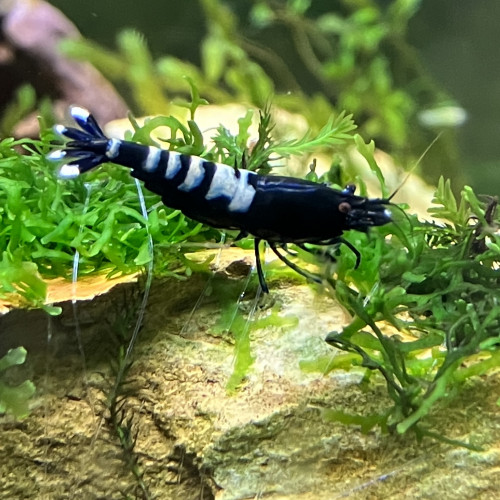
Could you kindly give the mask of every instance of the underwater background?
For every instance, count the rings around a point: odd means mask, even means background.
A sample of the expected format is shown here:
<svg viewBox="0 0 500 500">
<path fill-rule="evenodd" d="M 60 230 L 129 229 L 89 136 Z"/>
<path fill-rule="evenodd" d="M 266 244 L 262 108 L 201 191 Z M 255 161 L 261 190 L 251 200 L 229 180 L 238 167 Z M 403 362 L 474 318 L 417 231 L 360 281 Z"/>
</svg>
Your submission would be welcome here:
<svg viewBox="0 0 500 500">
<path fill-rule="evenodd" d="M 255 498 L 315 500 L 393 498 L 498 499 L 500 432 L 500 237 L 497 198 L 479 195 L 498 192 L 496 45 L 497 6 L 492 2 L 338 0 L 174 1 L 52 1 L 65 14 L 54 27 L 47 18 L 14 31 L 3 16 L 0 44 L 0 423 L 0 498 L 171 498 L 221 500 Z M 164 183 L 138 182 L 119 161 L 76 177 L 61 148 L 80 148 L 60 141 L 75 124 L 97 136 L 88 113 L 80 107 L 67 114 L 70 103 L 89 108 L 111 138 L 124 137 L 150 159 L 149 145 L 223 164 L 230 179 L 234 168 L 293 175 L 286 180 L 300 192 L 299 176 L 327 186 L 332 196 L 352 197 L 355 183 L 360 201 L 383 207 L 384 223 L 374 227 L 357 215 L 358 228 L 349 231 L 334 208 L 315 213 L 313 222 L 342 233 L 342 243 L 280 245 L 290 264 L 260 246 L 268 295 L 256 270 L 255 231 L 247 238 L 206 225 L 193 200 L 176 210 L 154 193 Z M 50 5 L 41 0 L 0 0 L 0 14 L 17 11 L 29 19 L 30 10 Z M 282 235 L 289 222 L 309 232 L 314 198 L 301 213 L 275 224 Z M 84 36 L 57 43 L 61 34 L 73 31 L 73 22 Z M 258 223 L 268 214 L 252 213 Z"/>
<path fill-rule="evenodd" d="M 430 75 L 447 95 L 442 103 L 427 103 L 459 106 L 467 113 L 467 119 L 457 132 L 459 155 L 454 168 L 465 172 L 465 179 L 477 192 L 494 195 L 500 193 L 500 140 L 500 53 L 496 48 L 500 43 L 500 35 L 497 22 L 500 17 L 500 3 L 495 0 L 472 2 L 468 0 L 424 0 L 415 2 L 416 12 L 409 22 L 408 39 L 420 56 Z M 206 32 L 206 22 L 198 2 L 194 0 L 180 2 L 149 0 L 146 6 L 133 0 L 109 1 L 89 0 L 83 3 L 52 0 L 52 4 L 61 9 L 79 28 L 84 36 L 110 47 L 115 45 L 116 35 L 121 29 L 132 27 L 143 33 L 154 56 L 169 54 L 200 64 L 200 44 Z M 283 41 L 287 37 L 279 30 L 273 30 L 260 40 L 263 45 L 269 44 L 278 48 L 280 54 L 291 52 L 290 45 Z M 343 1 L 313 0 L 309 11 L 311 15 L 342 7 Z M 254 2 L 240 0 L 226 3 L 243 20 Z M 387 7 L 391 1 L 378 0 L 380 7 Z M 247 25 L 245 36 L 252 36 L 252 28 Z M 292 70 L 301 71 L 303 66 L 298 62 Z"/>
</svg>

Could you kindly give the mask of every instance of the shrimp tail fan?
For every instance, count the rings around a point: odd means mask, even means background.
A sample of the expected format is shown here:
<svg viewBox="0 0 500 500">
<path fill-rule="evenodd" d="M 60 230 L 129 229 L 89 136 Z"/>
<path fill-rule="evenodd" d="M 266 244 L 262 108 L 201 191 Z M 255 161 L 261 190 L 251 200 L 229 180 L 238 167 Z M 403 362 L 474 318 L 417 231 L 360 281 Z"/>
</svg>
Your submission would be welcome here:
<svg viewBox="0 0 500 500">
<path fill-rule="evenodd" d="M 96 167 L 101 164 L 109 161 L 109 157 L 107 153 L 110 148 L 112 140 L 108 139 L 105 135 L 95 119 L 88 110 L 78 106 L 71 106 L 70 113 L 73 119 L 79 128 L 69 127 L 59 124 L 54 127 L 55 133 L 67 141 L 62 148 L 54 151 L 48 155 L 49 159 L 54 161 L 67 160 L 61 168 L 59 172 L 60 177 L 67 178 L 73 178 Z"/>
</svg>

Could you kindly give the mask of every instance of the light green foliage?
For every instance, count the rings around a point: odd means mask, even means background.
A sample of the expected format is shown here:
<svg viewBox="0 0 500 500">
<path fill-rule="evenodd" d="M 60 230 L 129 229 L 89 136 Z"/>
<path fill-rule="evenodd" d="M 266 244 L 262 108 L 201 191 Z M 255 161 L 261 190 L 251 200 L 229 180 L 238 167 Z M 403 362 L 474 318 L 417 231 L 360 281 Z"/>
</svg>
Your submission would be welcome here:
<svg viewBox="0 0 500 500">
<path fill-rule="evenodd" d="M 351 135 L 354 124 L 343 108 L 360 118 L 360 134 L 376 139 L 394 154 L 405 155 L 429 140 L 413 119 L 424 97 L 426 106 L 437 104 L 443 96 L 428 77 L 405 39 L 407 23 L 418 7 L 419 0 L 396 0 L 383 8 L 374 0 L 338 2 L 338 10 L 318 13 L 309 0 L 254 1 L 247 19 L 241 20 L 219 0 L 202 0 L 200 4 L 207 19 L 207 33 L 201 49 L 202 68 L 169 56 L 154 60 L 142 36 L 130 30 L 119 35 L 114 53 L 87 41 L 66 41 L 62 49 L 73 57 L 91 62 L 108 77 L 128 87 L 137 112 L 156 115 L 141 126 L 131 117 L 134 132 L 129 138 L 145 144 L 167 145 L 170 149 L 268 173 L 269 160 L 318 149 L 356 145 L 380 181 L 382 197 L 389 193 L 373 155 L 373 144 Z M 499 364 L 498 343 L 499 294 L 498 269 L 500 246 L 494 200 L 485 206 L 467 186 L 456 200 L 448 182 L 440 180 L 431 216 L 442 218 L 442 223 L 421 222 L 392 209 L 396 223 L 375 229 L 368 235 L 353 231 L 345 237 L 361 251 L 363 261 L 357 270 L 351 250 L 341 247 L 336 277 L 329 280 L 337 298 L 353 315 L 352 322 L 340 332 L 330 332 L 327 341 L 346 352 L 333 358 L 303 361 L 303 369 L 323 371 L 360 367 L 382 374 L 394 405 L 382 415 L 352 416 L 330 411 L 324 417 L 361 425 L 365 431 L 376 425 L 403 433 L 412 428 L 418 436 L 437 435 L 424 425 L 433 405 L 471 376 L 483 374 Z M 0 282 L 2 293 L 19 293 L 32 304 L 41 305 L 45 292 L 40 277 L 69 276 L 76 250 L 81 255 L 80 274 L 105 271 L 110 274 L 136 271 L 149 262 L 148 233 L 153 237 L 162 272 L 180 273 L 192 266 L 182 254 L 187 243 L 220 238 L 218 232 L 186 219 L 180 212 L 163 207 L 158 197 L 146 191 L 146 204 L 150 207 L 148 228 L 140 210 L 135 185 L 125 169 L 109 165 L 74 181 L 58 181 L 54 166 L 44 159 L 54 135 L 46 131 L 40 141 L 4 139 L 0 144 Z M 196 109 L 208 101 L 217 103 L 248 102 L 263 108 L 257 145 L 247 153 L 251 110 L 239 120 L 240 129 L 236 137 L 220 126 L 211 149 L 207 151 L 195 117 Z M 278 143 L 273 135 L 268 103 L 274 93 L 273 103 L 306 117 L 310 131 L 302 139 Z M 234 323 L 236 361 L 229 387 L 236 390 L 253 362 L 249 333 L 244 318 Z M 33 105 L 30 88 L 23 88 L 1 124 L 5 131 Z M 286 31 L 295 53 L 290 62 L 270 47 L 262 48 L 264 38 L 273 39 L 275 30 Z M 344 185 L 338 160 L 321 180 L 312 167 L 309 178 Z M 175 103 L 189 109 L 189 121 L 185 123 L 169 114 Z M 397 327 L 407 337 L 389 336 L 381 330 L 381 322 Z M 162 125 L 171 130 L 164 142 L 152 138 L 150 133 Z M 189 86 L 192 98 L 174 100 L 171 95 L 188 95 Z M 455 147 L 446 136 L 444 148 Z M 124 434 L 122 442 L 130 443 L 130 436 Z M 20 156 L 19 148 L 33 153 Z"/>
<path fill-rule="evenodd" d="M 231 333 L 234 340 L 234 354 L 233 371 L 227 382 L 226 387 L 229 393 L 235 392 L 241 385 L 247 375 L 250 368 L 254 362 L 255 358 L 251 351 L 250 336 L 253 327 L 251 319 L 234 310 L 234 307 L 228 307 L 223 313 L 220 320 L 219 326 L 214 329 L 215 332 L 227 330 Z"/>
<path fill-rule="evenodd" d="M 315 108 L 308 110 L 311 104 L 304 100 L 295 99 L 297 110 L 314 121 L 313 112 L 322 123 L 334 105 L 337 110 L 347 109 L 357 117 L 362 134 L 389 145 L 389 149 L 394 152 L 400 151 L 412 144 L 418 144 L 418 136 L 425 135 L 413 118 L 423 98 L 438 101 L 443 98 L 443 93 L 436 88 L 420 63 L 415 51 L 406 40 L 408 22 L 418 9 L 421 0 L 397 0 L 383 4 L 374 0 L 359 2 L 341 1 L 332 6 L 326 3 L 322 6 L 309 1 L 277 1 L 261 0 L 254 3 L 249 15 L 252 36 L 242 37 L 236 29 L 231 32 L 232 38 L 266 66 L 277 81 L 277 86 L 287 86 L 295 92 L 306 89 L 308 94 L 322 94 L 326 99 L 323 114 Z M 287 48 L 288 55 L 279 54 L 278 44 L 273 41 L 273 32 L 279 33 L 278 41 Z M 293 102 L 280 95 L 280 106 L 287 107 Z M 269 44 L 265 51 L 259 51 L 260 44 Z"/>
<path fill-rule="evenodd" d="M 251 334 L 256 331 L 263 328 L 289 328 L 297 325 L 298 321 L 298 317 L 287 317 L 279 315 L 279 307 L 274 307 L 265 313 L 260 313 L 258 318 L 252 317 L 255 311 L 250 315 L 243 314 L 239 309 L 239 304 L 227 303 L 223 306 L 221 315 L 217 323 L 212 330 L 215 334 L 221 335 L 226 332 L 230 332 L 234 340 L 234 356 L 233 371 L 226 385 L 228 392 L 233 393 L 241 386 L 255 360 L 255 358 L 251 351 Z"/>
<path fill-rule="evenodd" d="M 57 166 L 44 158 L 49 149 L 48 141 L 54 140 L 53 132 L 45 132 L 41 140 L 21 140 L 5 139 L 0 142 L 0 247 L 4 249 L 0 269 L 0 294 L 19 293 L 27 304 L 40 307 L 45 300 L 46 286 L 40 277 L 49 278 L 71 275 L 73 260 L 78 250 L 80 256 L 79 274 L 105 272 L 109 274 L 136 272 L 150 260 L 146 222 L 140 210 L 136 186 L 126 169 L 109 166 L 87 176 L 71 181 L 57 179 Z M 160 204 L 159 197 L 146 191 L 146 203 L 151 209 L 149 216 L 149 229 L 161 257 L 157 272 L 180 272 L 188 261 L 178 258 L 179 246 L 187 241 L 205 240 L 219 233 L 186 218 L 178 211 L 169 209 Z M 181 126 L 183 133 L 183 144 L 176 143 L 178 149 L 184 148 L 190 153 L 203 149 L 199 133 L 194 122 L 187 127 L 166 117 L 136 130 L 137 139 L 149 138 L 149 131 L 160 125 L 170 126 L 174 137 Z M 27 154 L 21 154 L 18 149 L 23 148 Z"/>
<path fill-rule="evenodd" d="M 497 230 L 499 222 L 494 198 L 485 204 L 479 201 L 470 188 L 464 188 L 457 202 L 448 182 L 440 180 L 430 213 L 445 220 L 433 223 L 418 221 L 415 217 L 399 220 L 396 209 L 392 210 L 398 224 L 375 228 L 370 235 L 353 232 L 345 237 L 362 253 L 361 266 L 355 270 L 351 251 L 342 248 L 336 279 L 330 280 L 336 297 L 353 315 L 352 322 L 340 332 L 330 332 L 326 341 L 348 353 L 331 359 L 304 360 L 303 368 L 308 371 L 316 369 L 324 372 L 361 366 L 378 372 L 384 377 L 393 405 L 383 416 L 368 416 L 362 426 L 365 430 L 374 424 L 403 433 L 412 428 L 419 437 L 427 435 L 444 439 L 421 422 L 435 404 L 473 375 L 482 375 L 500 364 L 499 337 L 500 307 L 500 277 L 497 267 L 500 261 L 500 236 Z M 357 141 L 361 151 L 375 171 L 380 173 L 370 150 Z M 391 325 L 405 334 L 405 338 L 384 334 L 382 324 Z M 330 413 L 327 417 L 359 424 L 359 415 L 350 419 L 344 414 Z"/>
<path fill-rule="evenodd" d="M 212 0 L 200 0 L 208 26 L 208 32 L 202 46 L 202 65 L 209 84 L 216 85 L 223 81 L 241 100 L 250 102 L 260 107 L 264 106 L 268 98 L 274 92 L 274 85 L 272 81 L 260 65 L 249 57 L 245 47 L 241 44 L 239 20 L 224 3 Z"/>
<path fill-rule="evenodd" d="M 26 351 L 22 346 L 14 349 L 10 349 L 4 357 L 0 358 L 0 414 L 8 413 L 19 419 L 25 418 L 28 414 L 29 410 L 29 401 L 35 392 L 35 385 L 30 381 L 25 379 L 21 384 L 13 385 L 7 381 L 7 374 L 9 369 L 18 365 L 22 365 L 25 361 L 26 357 Z"/>
<path fill-rule="evenodd" d="M 45 304 L 47 285 L 40 275 L 37 266 L 34 262 L 23 261 L 19 257 L 23 252 L 15 251 L 13 255 L 5 251 L 0 262 L 0 298 L 17 303 L 21 306 L 37 307 L 45 309 L 49 314 L 58 314 L 61 308 L 50 306 Z"/>
<path fill-rule="evenodd" d="M 270 171 L 269 161 L 274 160 L 305 155 L 314 151 L 335 149 L 335 147 L 345 149 L 353 140 L 352 131 L 356 128 L 351 115 L 341 114 L 336 117 L 332 116 L 316 135 L 308 131 L 301 139 L 283 140 L 275 140 L 272 135 L 273 125 L 270 107 L 266 107 L 261 113 L 259 125 L 259 137 L 249 154 L 247 150 L 247 142 L 250 135 L 248 130 L 251 124 L 252 112 L 248 112 L 246 116 L 239 120 L 239 132 L 237 136 L 233 136 L 222 124 L 217 130 L 217 134 L 213 139 L 215 146 L 210 152 L 216 161 L 224 161 L 228 164 L 228 159 L 238 166 L 244 165 L 246 169 L 266 173 Z"/>
<path fill-rule="evenodd" d="M 217 0 L 199 0 L 200 14 L 205 18 L 206 32 L 200 47 L 201 68 L 172 56 L 153 58 L 140 34 L 127 29 L 118 36 L 114 52 L 86 40 L 64 42 L 61 49 L 71 57 L 91 62 L 109 78 L 126 88 L 125 96 L 137 114 L 169 114 L 178 94 L 185 94 L 185 77 L 189 78 L 203 97 L 214 103 L 241 102 L 264 108 L 271 98 L 276 105 L 305 117 L 314 136 L 332 116 L 339 116 L 344 109 L 356 116 L 362 135 L 373 139 L 405 163 L 412 163 L 414 153 L 430 142 L 433 132 L 423 129 L 415 116 L 422 107 L 437 106 L 449 97 L 436 87 L 406 39 L 408 22 L 418 9 L 419 0 L 395 0 L 383 7 L 375 0 L 359 2 L 341 1 L 333 8 L 325 8 L 308 1 L 276 1 L 260 0 L 245 8 Z M 453 134 L 447 134 L 434 149 L 433 156 L 439 153 L 441 165 L 449 164 L 456 150 Z"/>
</svg>

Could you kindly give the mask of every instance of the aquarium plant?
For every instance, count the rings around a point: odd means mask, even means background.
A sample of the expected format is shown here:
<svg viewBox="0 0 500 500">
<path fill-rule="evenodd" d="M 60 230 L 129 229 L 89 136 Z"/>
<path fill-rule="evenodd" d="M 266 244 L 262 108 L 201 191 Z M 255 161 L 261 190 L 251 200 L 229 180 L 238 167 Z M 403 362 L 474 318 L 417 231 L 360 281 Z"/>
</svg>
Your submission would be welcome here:
<svg viewBox="0 0 500 500">
<path fill-rule="evenodd" d="M 136 113 L 155 115 L 142 124 L 130 115 L 132 130 L 126 138 L 146 144 L 160 143 L 152 134 L 160 125 L 170 131 L 162 146 L 239 167 L 270 171 L 276 160 L 284 163 L 289 156 L 321 151 L 337 155 L 332 170 L 323 178 L 311 168 L 308 176 L 343 188 L 346 182 L 356 181 L 366 195 L 362 180 L 338 167 L 350 147 L 358 149 L 379 179 L 381 195 L 390 194 L 374 157 L 374 144 L 361 137 L 375 137 L 380 145 L 408 160 L 421 141 L 409 145 L 413 137 L 429 137 L 415 132 L 414 115 L 420 103 L 394 75 L 389 63 L 391 50 L 399 52 L 396 61 L 411 61 L 412 79 L 427 82 L 422 93 L 437 100 L 440 96 L 422 69 L 403 40 L 407 22 L 419 2 L 395 1 L 386 9 L 371 1 L 358 5 L 341 1 L 341 14 L 316 13 L 308 1 L 255 2 L 247 12 L 253 29 L 261 35 L 284 25 L 292 36 L 309 81 L 293 82 L 293 93 L 269 74 L 293 74 L 288 63 L 242 36 L 238 19 L 221 1 L 205 0 L 200 3 L 207 18 L 207 34 L 201 48 L 201 68 L 172 57 L 153 59 L 142 36 L 131 30 L 120 33 L 114 52 L 87 41 L 67 41 L 62 48 L 69 56 L 92 62 L 112 80 L 127 83 Z M 360 424 L 365 431 L 376 426 L 401 433 L 413 430 L 418 437 L 442 435 L 425 424 L 433 407 L 467 380 L 498 367 L 498 265 L 500 247 L 495 199 L 483 200 L 466 186 L 455 195 L 448 181 L 440 180 L 427 221 L 404 215 L 404 207 L 394 209 L 395 224 L 375 229 L 368 235 L 354 233 L 346 237 L 362 253 L 361 265 L 355 270 L 352 253 L 341 248 L 336 276 L 328 278 L 328 289 L 352 314 L 352 322 L 341 331 L 328 333 L 327 342 L 345 353 L 303 362 L 303 370 L 362 369 L 367 380 L 377 373 L 385 383 L 393 404 L 381 415 L 349 416 L 335 410 L 324 412 L 327 419 Z M 147 218 L 142 210 L 135 183 L 124 169 L 110 166 L 82 178 L 61 182 L 46 157 L 56 139 L 50 128 L 50 117 L 42 113 L 40 140 L 4 138 L 0 143 L 0 243 L 3 251 L 0 271 L 2 296 L 15 294 L 24 304 L 41 307 L 45 300 L 45 279 L 71 275 L 76 252 L 80 257 L 80 275 L 132 273 L 155 261 L 155 271 L 182 278 L 197 266 L 185 256 L 192 242 L 220 241 L 220 232 L 187 219 L 179 212 L 162 206 L 158 197 L 144 191 Z M 213 136 L 213 145 L 207 146 L 196 121 L 196 110 L 208 102 L 236 102 L 252 103 L 262 109 L 258 139 L 253 148 L 248 148 L 252 110 L 240 117 L 238 134 L 233 135 L 222 125 Z M 269 102 L 307 117 L 309 132 L 301 138 L 282 140 L 272 124 Z M 110 404 L 112 426 L 122 434 L 119 403 L 130 359 L 121 356 Z M 253 360 L 247 336 L 237 339 L 244 347 L 230 390 L 236 390 Z M 33 99 L 28 88 L 21 90 L 18 107 L 13 106 L 3 124 L 4 131 L 11 126 L 16 112 L 25 113 Z M 361 132 L 355 136 L 352 117 L 342 110 L 353 109 Z M 186 121 L 172 111 L 179 106 L 186 111 Z M 447 134 L 436 145 L 453 146 Z M 131 435 L 124 434 L 124 447 L 131 446 Z M 387 324 L 401 333 L 386 333 Z"/>
</svg>

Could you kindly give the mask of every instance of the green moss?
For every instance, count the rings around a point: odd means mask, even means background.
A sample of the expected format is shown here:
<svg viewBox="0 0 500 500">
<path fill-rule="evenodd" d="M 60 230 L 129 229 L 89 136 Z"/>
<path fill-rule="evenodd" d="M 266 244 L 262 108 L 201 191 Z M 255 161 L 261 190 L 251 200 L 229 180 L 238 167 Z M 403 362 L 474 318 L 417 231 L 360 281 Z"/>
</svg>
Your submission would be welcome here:
<svg viewBox="0 0 500 500">
<path fill-rule="evenodd" d="M 235 392 L 242 384 L 255 360 L 255 358 L 251 351 L 251 334 L 259 329 L 268 328 L 289 328 L 298 325 L 298 317 L 281 316 L 278 305 L 266 311 L 265 315 L 261 312 L 258 319 L 253 318 L 258 299 L 258 295 L 250 314 L 244 314 L 239 307 L 240 304 L 228 303 L 223 306 L 221 315 L 216 324 L 212 330 L 213 333 L 219 335 L 229 332 L 234 342 L 234 356 L 233 371 L 227 382 L 226 389 L 231 393 Z"/>
<path fill-rule="evenodd" d="M 8 413 L 19 419 L 25 418 L 29 412 L 29 401 L 35 392 L 35 386 L 31 381 L 26 380 L 19 384 L 13 384 L 8 381 L 8 373 L 9 369 L 18 365 L 22 365 L 25 361 L 27 352 L 22 346 L 14 349 L 10 349 L 6 355 L 0 359 L 0 414 Z"/>
<path fill-rule="evenodd" d="M 160 204 L 160 197 L 145 192 L 146 203 L 150 208 L 148 227 L 140 209 L 136 186 L 125 169 L 111 166 L 76 181 L 63 181 L 57 178 L 55 165 L 44 158 L 55 138 L 51 131 L 45 131 L 41 140 L 14 140 L 10 138 L 0 141 L 0 247 L 4 249 L 0 271 L 0 294 L 20 292 L 27 302 L 37 307 L 44 303 L 45 287 L 39 278 L 70 277 L 76 252 L 79 252 L 79 275 L 104 272 L 110 275 L 118 273 L 132 273 L 141 269 L 151 258 L 148 249 L 148 233 L 153 237 L 158 259 L 157 272 L 175 274 L 184 270 L 187 261 L 179 257 L 179 246 L 188 241 L 204 241 L 220 233 L 186 218 L 178 211 L 169 209 Z M 190 147 L 197 147 L 194 138 Z"/>
<path fill-rule="evenodd" d="M 368 235 L 353 232 L 345 237 L 360 249 L 362 256 L 360 268 L 354 270 L 351 253 L 342 247 L 336 278 L 329 280 L 336 297 L 353 315 L 352 322 L 339 332 L 330 332 L 326 342 L 350 354 L 332 359 L 304 360 L 303 369 L 327 372 L 336 369 L 349 369 L 358 366 L 377 371 L 383 376 L 394 405 L 381 425 L 401 433 L 411 429 L 420 437 L 427 435 L 439 436 L 424 425 L 423 421 L 434 405 L 472 376 L 481 375 L 499 366 L 500 274 L 497 269 L 500 259 L 498 226 L 500 222 L 496 210 L 496 199 L 481 202 L 469 187 L 465 186 L 457 202 L 449 183 L 440 180 L 430 213 L 443 219 L 441 223 L 421 222 L 413 215 L 392 225 L 376 228 Z M 398 335 L 386 336 L 378 324 L 390 324 L 406 334 L 405 342 Z M 371 152 L 362 146 L 363 153 L 383 184 L 383 178 Z M 381 192 L 387 192 L 382 184 Z M 377 417 L 373 422 L 380 423 Z"/>
<path fill-rule="evenodd" d="M 119 35 L 115 53 L 87 41 L 68 41 L 63 48 L 69 55 L 92 62 L 110 78 L 128 84 L 136 112 L 158 115 L 140 127 L 132 117 L 133 140 L 151 145 L 151 132 L 161 125 L 171 129 L 165 146 L 178 151 L 267 172 L 271 157 L 286 157 L 325 148 L 329 152 L 355 145 L 379 180 L 381 196 L 389 194 L 381 172 L 373 156 L 373 143 L 365 144 L 361 135 L 375 138 L 391 152 L 407 159 L 430 138 L 416 123 L 416 112 L 424 105 L 438 104 L 443 95 L 428 77 L 405 38 L 407 23 L 418 7 L 418 1 L 396 1 L 382 9 L 376 1 L 342 2 L 337 13 L 315 11 L 311 2 L 257 2 L 250 8 L 248 20 L 258 39 L 284 25 L 298 56 L 291 64 L 244 36 L 243 24 L 221 1 L 205 0 L 201 2 L 207 21 L 207 34 L 201 50 L 202 69 L 168 56 L 155 60 L 148 51 L 144 38 L 129 30 Z M 355 270 L 353 253 L 342 247 L 335 278 L 328 278 L 336 298 L 353 314 L 353 321 L 340 332 L 331 332 L 326 341 L 347 352 L 332 362 L 317 359 L 317 370 L 361 367 L 381 373 L 394 404 L 381 419 L 378 415 L 367 423 L 403 433 L 412 428 L 418 436 L 436 435 L 422 424 L 433 406 L 466 380 L 498 366 L 499 276 L 500 245 L 495 200 L 484 203 L 466 186 L 457 198 L 446 181 L 440 180 L 431 215 L 445 219 L 441 225 L 394 214 L 395 224 L 373 229 L 369 235 L 352 232 L 345 237 L 362 252 L 361 266 Z M 71 182 L 57 180 L 53 165 L 44 159 L 54 135 L 46 130 L 39 141 L 4 139 L 0 144 L 0 247 L 4 249 L 1 272 L 2 293 L 20 293 L 35 306 L 43 302 L 44 289 L 38 274 L 43 277 L 69 276 L 76 251 L 80 256 L 80 274 L 134 272 L 149 263 L 148 240 L 150 234 L 155 244 L 157 271 L 181 275 L 191 265 L 181 252 L 190 249 L 188 243 L 221 238 L 218 232 L 187 219 L 179 212 L 159 205 L 159 197 L 145 192 L 149 221 L 141 214 L 135 185 L 125 169 L 109 166 Z M 252 111 L 241 116 L 239 133 L 234 137 L 221 125 L 214 139 L 215 146 L 208 150 L 196 122 L 196 109 L 207 101 L 218 102 L 249 102 L 262 108 L 258 142 L 250 153 L 246 150 Z M 311 133 L 296 141 L 278 142 L 266 107 L 272 93 L 274 104 L 305 116 Z M 243 379 L 253 360 L 246 318 L 234 323 L 237 360 L 230 387 L 235 389 Z M 15 116 L 21 116 L 32 104 L 32 93 L 25 87 L 4 120 L 4 128 L 10 128 Z M 329 173 L 318 179 L 312 168 L 309 177 L 342 185 L 346 179 L 337 162 Z M 171 95 L 189 95 L 176 102 L 190 111 L 187 123 L 169 115 L 175 102 Z M 411 336 L 409 342 L 384 335 L 379 324 L 383 321 Z M 352 136 L 353 122 L 342 110 L 353 111 L 361 126 L 359 136 Z M 453 138 L 443 137 L 437 147 L 455 151 Z M 291 76 L 284 87 L 277 74 Z M 340 413 L 329 417 L 347 421 Z M 314 369 L 314 362 L 310 361 L 303 368 Z M 416 95 L 410 92 L 411 86 L 420 88 Z M 21 156 L 19 147 L 32 154 Z"/>
</svg>

